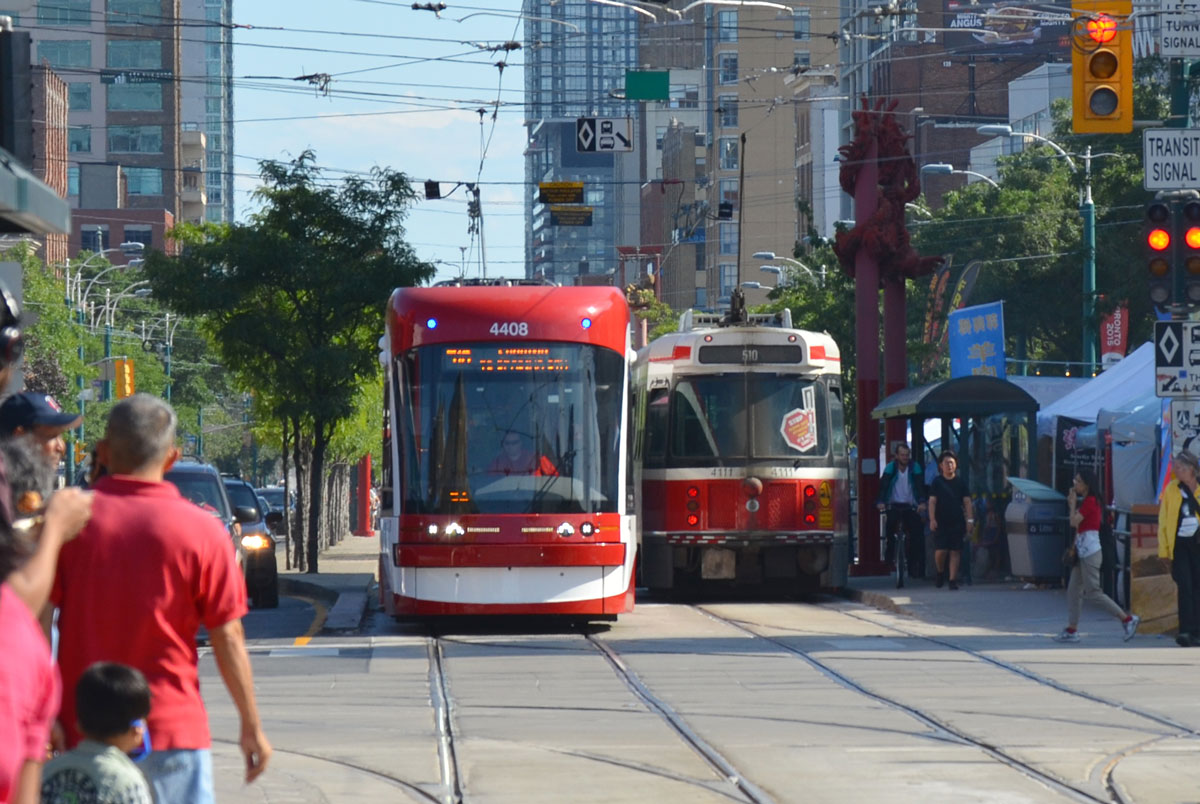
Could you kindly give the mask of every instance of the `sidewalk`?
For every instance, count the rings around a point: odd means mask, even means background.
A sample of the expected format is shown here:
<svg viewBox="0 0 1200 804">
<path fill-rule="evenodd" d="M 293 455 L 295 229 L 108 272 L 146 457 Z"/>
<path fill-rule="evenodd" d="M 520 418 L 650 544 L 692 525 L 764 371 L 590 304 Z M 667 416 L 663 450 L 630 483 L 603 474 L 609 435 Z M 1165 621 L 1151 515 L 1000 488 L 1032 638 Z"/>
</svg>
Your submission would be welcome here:
<svg viewBox="0 0 1200 804">
<path fill-rule="evenodd" d="M 283 556 L 279 556 L 279 577 L 280 593 L 287 596 L 311 598 L 324 605 L 328 612 L 320 631 L 325 632 L 356 630 L 361 623 L 366 609 L 375 593 L 374 587 L 378 567 L 379 539 L 377 535 L 365 537 L 349 535 L 320 554 L 318 560 L 319 573 L 313 574 L 284 569 L 286 562 Z"/>
<path fill-rule="evenodd" d="M 896 589 L 894 577 L 850 577 L 846 591 L 846 597 L 869 606 L 911 616 L 924 622 L 953 627 L 975 627 L 1007 633 L 1052 636 L 1067 625 L 1067 596 L 1064 588 L 1039 588 L 1015 579 L 996 582 L 977 582 L 952 591 L 946 587 L 936 588 L 931 580 L 908 580 L 904 589 Z M 1093 604 L 1085 602 L 1078 628 L 1085 636 L 1089 633 L 1115 635 L 1119 633 L 1119 623 Z M 1138 639 L 1173 640 L 1173 636 L 1138 632 Z"/>
</svg>

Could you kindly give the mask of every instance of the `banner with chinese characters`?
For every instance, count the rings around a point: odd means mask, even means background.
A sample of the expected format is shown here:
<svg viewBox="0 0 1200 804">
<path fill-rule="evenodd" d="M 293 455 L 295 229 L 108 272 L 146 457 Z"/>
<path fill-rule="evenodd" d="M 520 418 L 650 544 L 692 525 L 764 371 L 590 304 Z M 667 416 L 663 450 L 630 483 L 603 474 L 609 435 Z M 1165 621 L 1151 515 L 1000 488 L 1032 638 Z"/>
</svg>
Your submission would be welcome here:
<svg viewBox="0 0 1200 804">
<path fill-rule="evenodd" d="M 948 317 L 948 328 L 951 377 L 983 375 L 1006 379 L 1006 371 L 1004 344 L 1003 301 L 968 307 L 952 311 Z"/>
</svg>

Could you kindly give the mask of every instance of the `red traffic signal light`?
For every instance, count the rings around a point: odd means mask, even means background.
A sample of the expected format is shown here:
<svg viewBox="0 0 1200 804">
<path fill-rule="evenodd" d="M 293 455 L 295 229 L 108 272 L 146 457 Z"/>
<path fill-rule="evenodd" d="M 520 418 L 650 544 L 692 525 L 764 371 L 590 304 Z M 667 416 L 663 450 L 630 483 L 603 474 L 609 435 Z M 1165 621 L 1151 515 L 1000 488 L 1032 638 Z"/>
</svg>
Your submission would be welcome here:
<svg viewBox="0 0 1200 804">
<path fill-rule="evenodd" d="M 1132 93 L 1133 71 L 1131 0 L 1072 0 L 1072 37 L 1073 129 L 1076 133 L 1130 133 L 1133 122 Z"/>
<path fill-rule="evenodd" d="M 1173 269 L 1175 262 L 1175 239 L 1171 234 L 1174 223 L 1174 213 L 1170 205 L 1163 201 L 1154 201 L 1146 206 L 1143 233 L 1143 241 L 1145 248 L 1145 263 L 1148 277 L 1150 301 L 1157 306 L 1165 306 L 1171 303 L 1174 296 L 1174 284 Z"/>
<path fill-rule="evenodd" d="M 1190 200 L 1183 203 L 1180 209 L 1178 226 L 1181 233 L 1179 249 L 1179 260 L 1183 269 L 1183 302 L 1190 306 L 1200 305 L 1200 201 Z"/>
<path fill-rule="evenodd" d="M 1171 240 L 1170 235 L 1165 229 L 1155 228 L 1150 231 L 1147 236 L 1147 244 L 1149 248 L 1156 252 L 1161 252 L 1169 248 Z"/>
<path fill-rule="evenodd" d="M 1117 27 L 1116 22 L 1111 16 L 1101 13 L 1096 18 L 1088 20 L 1085 27 L 1088 36 L 1094 41 L 1099 44 L 1104 44 L 1113 40 L 1117 34 Z"/>
</svg>

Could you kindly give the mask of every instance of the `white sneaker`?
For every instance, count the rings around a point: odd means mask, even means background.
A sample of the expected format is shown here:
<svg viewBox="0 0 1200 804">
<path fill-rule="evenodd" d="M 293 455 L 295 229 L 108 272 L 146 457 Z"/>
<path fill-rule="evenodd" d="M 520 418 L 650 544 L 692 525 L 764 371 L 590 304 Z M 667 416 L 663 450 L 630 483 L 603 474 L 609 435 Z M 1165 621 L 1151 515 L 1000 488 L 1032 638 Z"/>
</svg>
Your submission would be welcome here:
<svg viewBox="0 0 1200 804">
<path fill-rule="evenodd" d="M 1057 642 L 1064 643 L 1077 643 L 1081 641 L 1081 638 L 1077 631 L 1069 631 L 1064 629 L 1052 638 Z"/>
<path fill-rule="evenodd" d="M 1133 638 L 1136 633 L 1141 620 L 1139 615 L 1133 614 L 1130 620 L 1123 623 L 1124 633 L 1123 641 L 1128 641 Z"/>
</svg>

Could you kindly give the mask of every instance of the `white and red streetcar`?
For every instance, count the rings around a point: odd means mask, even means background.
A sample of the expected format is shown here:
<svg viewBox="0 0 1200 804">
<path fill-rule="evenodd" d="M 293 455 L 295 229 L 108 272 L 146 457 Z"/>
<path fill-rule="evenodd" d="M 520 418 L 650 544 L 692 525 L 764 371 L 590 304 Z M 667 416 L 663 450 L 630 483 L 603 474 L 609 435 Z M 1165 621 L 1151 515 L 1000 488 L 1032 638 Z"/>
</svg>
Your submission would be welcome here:
<svg viewBox="0 0 1200 804">
<path fill-rule="evenodd" d="M 844 586 L 850 561 L 848 462 L 838 347 L 830 335 L 793 329 L 789 313 L 747 316 L 731 324 L 730 318 L 689 311 L 682 316 L 679 331 L 657 339 L 639 352 L 635 368 L 638 425 L 645 430 L 638 447 L 641 472 L 641 583 L 653 590 L 685 589 L 707 584 L 803 591 Z"/>
<path fill-rule="evenodd" d="M 386 366 L 384 488 L 381 522 L 380 588 L 384 608 L 393 615 L 558 614 L 608 620 L 633 608 L 636 537 L 629 484 L 627 436 L 631 318 L 624 296 L 613 287 L 564 287 L 503 282 L 498 284 L 397 289 L 389 300 L 384 352 Z"/>
</svg>

